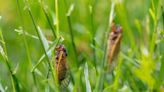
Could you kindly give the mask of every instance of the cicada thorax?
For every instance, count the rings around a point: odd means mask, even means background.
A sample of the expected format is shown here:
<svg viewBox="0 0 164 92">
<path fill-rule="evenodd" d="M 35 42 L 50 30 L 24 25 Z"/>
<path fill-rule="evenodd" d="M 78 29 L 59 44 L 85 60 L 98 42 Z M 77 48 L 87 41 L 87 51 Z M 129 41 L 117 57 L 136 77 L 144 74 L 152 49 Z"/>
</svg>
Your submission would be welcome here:
<svg viewBox="0 0 164 92">
<path fill-rule="evenodd" d="M 120 49 L 121 40 L 122 36 L 122 27 L 120 26 L 115 26 L 113 22 L 112 26 L 111 30 L 113 30 L 109 33 L 108 44 L 108 61 L 111 66 L 112 62 L 118 54 Z"/>
<path fill-rule="evenodd" d="M 67 75 L 68 68 L 67 67 L 67 53 L 65 48 L 64 45 L 58 45 L 56 48 L 56 67 L 55 65 L 58 80 L 59 84 L 63 85 L 62 84 L 65 79 L 66 79 Z"/>
</svg>

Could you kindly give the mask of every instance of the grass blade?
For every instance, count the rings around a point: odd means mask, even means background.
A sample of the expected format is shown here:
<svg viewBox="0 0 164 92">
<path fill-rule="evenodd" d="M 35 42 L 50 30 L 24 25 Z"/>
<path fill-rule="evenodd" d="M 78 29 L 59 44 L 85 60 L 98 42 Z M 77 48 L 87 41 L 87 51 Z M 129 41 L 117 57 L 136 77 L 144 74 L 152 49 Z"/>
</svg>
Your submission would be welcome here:
<svg viewBox="0 0 164 92">
<path fill-rule="evenodd" d="M 45 49 L 47 51 L 49 47 L 49 45 L 47 40 L 39 26 L 38 27 L 38 31 L 42 41 Z M 47 53 L 47 54 L 50 60 L 52 54 L 51 53 Z"/>
<path fill-rule="evenodd" d="M 86 92 L 93 92 L 91 90 L 91 86 L 89 80 L 88 70 L 88 66 L 87 62 L 86 62 L 84 70 L 85 79 L 86 85 Z"/>
<path fill-rule="evenodd" d="M 34 20 L 34 18 L 30 9 L 30 7 L 28 1 L 26 0 L 26 1 L 28 12 L 30 16 L 35 29 L 37 33 L 37 35 L 39 38 L 39 40 L 41 44 L 43 50 L 45 54 L 45 56 L 47 60 L 47 62 L 52 73 L 52 76 L 55 83 L 54 84 L 58 92 L 60 90 L 57 88 L 59 88 L 58 84 L 58 80 L 57 80 L 53 66 L 51 61 L 50 60 L 46 51 L 46 47 L 44 47 L 44 41 L 43 43 L 42 38 L 40 34 L 38 29 Z"/>
<path fill-rule="evenodd" d="M 58 4 L 58 0 L 55 0 L 55 7 L 56 19 L 56 33 L 58 39 L 59 37 L 59 16 L 58 7 L 59 9 Z"/>
<path fill-rule="evenodd" d="M 97 82 L 95 90 L 97 90 L 97 92 L 101 92 L 103 88 L 103 82 L 104 84 L 103 80 L 104 82 L 105 73 L 104 69 L 106 61 L 107 61 L 106 56 L 107 58 L 107 52 L 108 54 L 107 49 L 107 41 L 108 35 L 105 35 L 105 39 L 106 43 L 105 41 L 104 46 L 103 52 L 104 52 L 102 60 L 101 66 L 100 66 L 102 70 L 101 69 L 100 75 L 98 79 L 98 82 Z M 110 26 L 111 28 L 111 23 L 110 22 L 112 22 L 114 18 L 113 13 L 114 15 L 114 11 L 115 5 L 113 1 L 112 4 L 114 5 L 111 6 L 110 17 L 109 15 L 110 19 L 109 17 L 109 24 L 108 25 L 107 32 L 105 33 L 109 34 Z"/>
<path fill-rule="evenodd" d="M 5 90 L 0 82 L 0 90 L 1 92 L 5 92 Z"/>
<path fill-rule="evenodd" d="M 10 75 L 12 82 L 13 92 L 19 92 L 20 91 L 19 87 L 18 83 L 19 84 L 17 79 L 15 75 L 16 74 L 13 74 L 11 67 L 11 66 L 8 59 L 6 46 L 4 40 L 3 35 L 1 29 L 0 31 L 0 37 L 3 42 L 3 44 L 2 42 L 3 48 L 0 44 L 0 53 L 2 56 L 5 62 L 10 73 Z"/>
<path fill-rule="evenodd" d="M 14 31 L 18 33 L 20 35 L 24 35 L 29 37 L 35 39 L 39 40 L 40 39 L 36 36 L 27 32 L 25 32 L 25 30 L 21 29 L 15 29 Z M 53 42 L 48 40 L 48 43 L 51 44 L 53 44 L 51 43 Z M 24 34 L 23 32 L 24 31 Z"/>
<path fill-rule="evenodd" d="M 54 51 L 55 48 L 59 42 L 61 38 L 57 39 L 59 40 L 53 42 L 51 46 L 50 46 L 46 52 L 48 54 L 49 54 L 53 51 Z M 38 61 L 36 65 L 35 64 L 31 71 L 32 73 L 42 61 L 45 57 L 45 54 L 43 54 Z"/>
<path fill-rule="evenodd" d="M 96 70 L 97 72 L 96 65 L 96 61 L 97 63 L 96 56 L 96 47 L 95 34 L 96 30 L 95 32 L 94 26 L 93 15 L 93 7 L 91 6 L 89 6 L 90 10 L 90 15 L 91 19 L 90 17 L 91 26 L 91 30 L 92 38 L 91 37 L 92 41 L 93 49 L 92 47 L 93 55 L 93 63 Z"/>
<path fill-rule="evenodd" d="M 70 17 L 72 12 L 74 9 L 74 4 L 72 4 L 69 9 L 67 15 L 67 20 L 69 27 L 70 34 L 72 46 L 73 46 L 73 50 L 75 55 L 75 59 L 76 69 L 78 66 L 78 56 L 76 47 L 74 37 L 72 26 L 71 21 L 71 17 Z"/>
<path fill-rule="evenodd" d="M 44 13 L 44 15 L 45 15 L 49 25 L 55 38 L 57 38 L 57 34 L 56 34 L 52 24 L 51 22 L 47 11 L 42 0 L 41 0 L 40 5 Z"/>
<path fill-rule="evenodd" d="M 159 80 L 159 84 L 158 85 L 160 86 L 164 80 L 163 77 L 164 79 L 164 61 L 163 63 L 164 59 L 164 52 L 162 51 L 160 51 L 160 52 L 162 56 L 160 70 L 160 72 L 158 80 Z M 163 27 L 163 31 L 164 29 L 164 10 L 162 6 L 161 9 L 162 13 Z M 164 47 L 164 44 L 162 42 L 160 47 L 162 48 L 163 45 Z"/>
</svg>

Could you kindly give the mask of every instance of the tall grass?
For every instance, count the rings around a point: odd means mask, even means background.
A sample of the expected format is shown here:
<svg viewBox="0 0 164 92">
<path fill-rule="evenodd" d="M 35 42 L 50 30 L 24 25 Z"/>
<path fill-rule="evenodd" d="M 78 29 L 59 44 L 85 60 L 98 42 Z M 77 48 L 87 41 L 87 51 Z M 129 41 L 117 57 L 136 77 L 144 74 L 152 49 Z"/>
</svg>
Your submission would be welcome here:
<svg viewBox="0 0 164 92">
<path fill-rule="evenodd" d="M 28 12 L 30 16 L 33 23 L 35 29 L 39 38 L 41 45 L 45 54 L 45 56 L 47 60 L 49 67 L 52 73 L 53 79 L 55 82 L 54 83 L 56 86 L 56 91 L 58 91 L 58 83 L 55 73 L 54 74 L 55 71 L 53 67 L 52 62 L 51 62 L 47 52 L 46 50 L 48 49 L 47 45 L 48 47 L 48 43 L 44 42 L 47 40 L 45 38 L 44 40 L 42 33 L 41 35 L 41 31 L 39 27 L 38 28 L 35 22 L 34 18 L 30 9 L 30 7 L 27 0 L 26 1 Z"/>
<path fill-rule="evenodd" d="M 20 0 L 17 0 L 18 11 L 19 13 L 20 19 L 20 21 L 21 19 L 20 24 L 22 24 L 23 28 L 19 30 L 22 30 L 23 32 L 23 41 L 25 46 L 26 52 L 28 59 L 29 63 L 28 61 L 29 64 L 28 67 L 29 65 L 29 69 L 31 69 L 33 67 L 31 58 L 30 53 L 29 47 L 27 41 L 24 28 L 24 20 L 22 16 L 23 16 L 21 11 L 21 7 L 19 1 Z M 35 87 L 36 85 L 36 81 L 34 72 L 32 72 L 32 76 L 34 81 Z"/>
<path fill-rule="evenodd" d="M 0 48 L 0 53 L 3 58 L 6 65 L 10 74 L 11 81 L 13 89 L 13 92 L 19 92 L 20 91 L 19 84 L 17 77 L 16 78 L 15 74 L 12 69 L 8 58 L 6 46 L 3 36 L 1 29 L 0 32 L 1 43 Z"/>
<path fill-rule="evenodd" d="M 8 91 L 17 92 L 22 91 L 33 92 L 37 91 L 42 92 L 61 92 L 59 91 L 70 92 L 142 92 L 146 91 L 151 92 L 155 91 L 160 92 L 164 86 L 164 51 L 163 37 L 164 33 L 164 11 L 162 7 L 162 0 L 148 0 L 144 1 L 136 0 L 133 1 L 129 0 L 113 0 L 115 1 L 93 0 L 90 1 L 86 0 L 50 0 L 46 2 L 45 0 L 34 0 L 36 1 L 26 0 L 23 2 L 20 0 L 16 0 L 16 4 L 14 6 L 17 10 L 19 15 L 12 20 L 10 18 L 11 24 L 6 20 L 8 16 L 0 18 L 0 55 L 1 53 L 0 63 L 6 63 L 7 69 L 0 70 L 0 92 L 2 87 L 8 87 L 3 90 Z M 121 47 L 119 55 L 113 62 L 117 62 L 112 71 L 109 71 L 110 68 L 107 61 L 108 45 L 108 37 L 111 31 L 111 27 L 112 21 L 123 27 L 123 37 L 121 41 Z M 64 44 L 68 53 L 67 60 L 69 80 L 70 81 L 68 87 L 62 88 L 60 84 L 58 84 L 57 76 L 55 68 L 55 47 L 59 44 Z M 17 51 L 11 47 L 16 47 L 23 43 L 24 45 Z M 19 63 L 22 59 L 22 63 L 13 70 L 14 63 Z M 2 80 L 8 80 L 11 78 L 10 83 Z M 51 19 L 55 20 L 55 24 L 53 24 Z M 23 63 L 27 64 L 24 69 Z M 16 31 L 5 31 L 12 29 Z M 5 75 L 7 71 L 10 76 Z M 22 35 L 22 37 L 17 35 L 17 33 Z M 10 15 L 15 16 L 12 12 Z M 17 42 L 16 40 L 22 40 Z M 12 52 L 16 52 L 13 55 Z M 22 55 L 18 53 L 24 53 Z M 21 27 L 17 29 L 20 25 Z"/>
</svg>

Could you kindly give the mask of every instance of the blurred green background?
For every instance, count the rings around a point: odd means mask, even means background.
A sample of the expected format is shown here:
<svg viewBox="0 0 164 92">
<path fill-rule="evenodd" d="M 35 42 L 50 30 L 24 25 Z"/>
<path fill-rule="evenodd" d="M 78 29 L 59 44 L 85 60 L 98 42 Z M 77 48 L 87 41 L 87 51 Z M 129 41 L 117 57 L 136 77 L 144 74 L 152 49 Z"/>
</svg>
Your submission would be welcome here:
<svg viewBox="0 0 164 92">
<path fill-rule="evenodd" d="M 164 90 L 164 20 L 162 16 L 162 6 L 164 6 L 164 0 L 58 0 L 59 22 L 59 34 L 65 39 L 62 43 L 66 47 L 68 54 L 67 62 L 69 66 L 69 70 L 71 71 L 72 78 L 67 91 L 84 92 L 90 92 L 89 90 L 97 92 L 147 92 L 163 92 Z M 2 31 L 7 50 L 9 61 L 12 71 L 16 70 L 15 74 L 18 80 L 20 89 L 21 92 L 42 92 L 55 91 L 53 82 L 47 83 L 45 82 L 48 69 L 47 61 L 45 58 L 42 63 L 37 67 L 39 71 L 35 73 L 36 85 L 34 82 L 31 71 L 31 67 L 29 67 L 27 53 L 23 39 L 23 35 L 15 31 L 21 28 L 30 34 L 37 36 L 34 25 L 28 11 L 28 4 L 23 0 L 0 0 L 0 31 Z M 122 26 L 123 30 L 123 36 L 121 44 L 120 56 L 116 59 L 119 63 L 114 70 L 113 73 L 109 73 L 107 69 L 106 70 L 107 62 L 102 68 L 102 62 L 106 62 L 102 57 L 106 56 L 104 52 L 105 48 L 103 44 L 107 43 L 106 36 L 110 30 L 109 26 L 109 18 L 111 11 L 111 5 L 115 3 L 114 14 L 114 22 Z M 56 39 L 53 35 L 52 30 L 40 3 L 42 1 L 44 7 L 49 16 L 48 16 L 53 27 L 56 32 L 56 25 L 55 0 L 28 0 L 32 15 L 36 24 L 41 28 L 48 41 L 55 41 Z M 0 91 L 5 90 L 9 92 L 13 91 L 10 74 L 2 56 L 0 59 Z M 41 44 L 38 39 L 36 39 L 26 36 L 28 46 L 32 63 L 34 65 L 38 62 L 39 58 L 44 54 Z M 67 18 L 67 14 L 71 5 L 75 5 L 70 17 L 74 40 L 76 48 L 72 45 L 69 26 Z M 85 76 L 84 72 L 86 62 L 87 62 L 89 74 L 89 84 L 92 88 L 87 89 L 87 83 L 85 80 Z M 74 49 L 78 50 L 76 56 Z M 55 50 L 51 53 L 55 54 Z M 53 57 L 51 61 L 55 61 Z M 47 90 L 47 86 L 49 86 L 49 90 Z M 95 44 L 92 43 L 94 39 Z M 50 76 L 51 81 L 53 80 Z M 89 10 L 92 9 L 92 12 Z M 77 62 L 77 69 L 76 67 Z"/>
</svg>

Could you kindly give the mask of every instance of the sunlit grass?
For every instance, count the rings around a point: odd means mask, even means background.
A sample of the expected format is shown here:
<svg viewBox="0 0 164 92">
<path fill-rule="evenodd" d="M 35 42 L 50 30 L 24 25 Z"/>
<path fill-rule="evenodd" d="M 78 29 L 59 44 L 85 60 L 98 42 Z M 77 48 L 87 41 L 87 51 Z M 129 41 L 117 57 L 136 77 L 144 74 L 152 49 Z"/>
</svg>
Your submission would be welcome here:
<svg viewBox="0 0 164 92">
<path fill-rule="evenodd" d="M 3 16 L 7 14 L 0 13 L 0 67 L 5 68 L 0 70 L 0 91 L 13 92 L 52 92 L 56 91 L 81 92 L 155 92 L 153 91 L 159 92 L 164 89 L 164 31 L 164 12 L 162 5 L 163 0 L 149 0 L 145 1 L 139 0 L 134 0 L 135 3 L 129 0 L 120 0 L 108 1 L 90 0 L 92 1 L 84 0 L 51 0 L 47 1 L 43 0 L 17 0 L 13 1 L 7 1 L 14 4 L 10 7 L 16 7 L 12 9 L 17 12 L 15 14 L 5 11 L 14 18 L 11 20 L 7 20 L 8 16 Z M 70 81 L 68 87 L 63 88 L 58 83 L 55 67 L 55 47 L 60 44 L 64 44 L 68 54 L 67 59 L 69 78 Z M 120 52 L 118 56 L 114 61 L 116 64 L 110 72 L 107 58 L 108 48 L 108 37 L 111 30 L 112 21 L 120 25 L 123 29 Z M 133 3 L 133 7 L 128 5 Z M 139 4 L 140 7 L 134 6 Z"/>
</svg>

